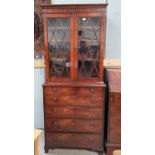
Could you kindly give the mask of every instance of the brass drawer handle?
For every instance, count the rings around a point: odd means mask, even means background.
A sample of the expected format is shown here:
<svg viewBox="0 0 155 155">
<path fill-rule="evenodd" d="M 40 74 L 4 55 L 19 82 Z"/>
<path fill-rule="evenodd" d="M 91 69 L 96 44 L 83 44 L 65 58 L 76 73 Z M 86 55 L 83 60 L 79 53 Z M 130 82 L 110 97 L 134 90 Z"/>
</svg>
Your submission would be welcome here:
<svg viewBox="0 0 155 155">
<path fill-rule="evenodd" d="M 95 91 L 94 87 L 93 89 L 92 87 L 90 90 L 91 93 L 94 93 Z"/>
<path fill-rule="evenodd" d="M 94 141 L 94 139 L 92 138 L 90 138 L 90 142 L 93 143 Z"/>
<path fill-rule="evenodd" d="M 59 99 L 56 97 L 54 97 L 53 100 L 56 101 Z"/>
<path fill-rule="evenodd" d="M 54 111 L 56 114 L 57 110 L 58 109 L 53 109 L 53 113 Z"/>
<path fill-rule="evenodd" d="M 56 92 L 57 90 L 57 88 L 53 88 L 53 92 Z"/>
<path fill-rule="evenodd" d="M 110 100 L 111 101 L 113 101 L 113 97 L 111 95 Z"/>
<path fill-rule="evenodd" d="M 94 113 L 96 111 L 93 109 L 91 109 L 88 111 Z"/>
<path fill-rule="evenodd" d="M 90 100 L 92 101 L 90 102 L 92 102 L 96 101 L 95 100 L 94 96 L 93 98 L 92 96 Z"/>
</svg>

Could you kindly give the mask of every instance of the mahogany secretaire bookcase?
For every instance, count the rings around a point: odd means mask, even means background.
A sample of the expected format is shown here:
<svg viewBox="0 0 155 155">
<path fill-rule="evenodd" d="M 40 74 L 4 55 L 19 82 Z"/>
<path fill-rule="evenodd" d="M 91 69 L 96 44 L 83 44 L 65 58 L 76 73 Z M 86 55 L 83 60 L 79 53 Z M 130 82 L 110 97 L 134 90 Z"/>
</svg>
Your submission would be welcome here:
<svg viewBox="0 0 155 155">
<path fill-rule="evenodd" d="M 105 85 L 103 81 L 103 64 L 105 44 L 106 18 L 106 10 L 107 4 L 88 4 L 82 5 L 79 4 L 75 5 L 42 5 L 43 22 L 44 32 L 45 63 L 46 69 L 46 81 L 43 86 L 44 106 L 45 141 L 45 153 L 50 149 L 59 148 L 68 148 L 87 149 L 99 152 L 100 155 L 104 150 L 104 101 Z"/>
</svg>

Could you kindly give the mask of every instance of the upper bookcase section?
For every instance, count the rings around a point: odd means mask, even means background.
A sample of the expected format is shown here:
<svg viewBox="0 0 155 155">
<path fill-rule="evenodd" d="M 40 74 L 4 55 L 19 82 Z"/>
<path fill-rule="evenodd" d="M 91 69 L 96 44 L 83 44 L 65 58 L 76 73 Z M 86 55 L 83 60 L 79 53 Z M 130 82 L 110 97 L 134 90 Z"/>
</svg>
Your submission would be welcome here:
<svg viewBox="0 0 155 155">
<path fill-rule="evenodd" d="M 106 8 L 107 4 L 78 4 L 74 5 L 42 5 L 43 20 L 44 34 L 45 62 L 46 70 L 46 81 L 81 81 L 86 82 L 103 81 L 103 63 L 105 46 L 106 18 Z"/>
</svg>

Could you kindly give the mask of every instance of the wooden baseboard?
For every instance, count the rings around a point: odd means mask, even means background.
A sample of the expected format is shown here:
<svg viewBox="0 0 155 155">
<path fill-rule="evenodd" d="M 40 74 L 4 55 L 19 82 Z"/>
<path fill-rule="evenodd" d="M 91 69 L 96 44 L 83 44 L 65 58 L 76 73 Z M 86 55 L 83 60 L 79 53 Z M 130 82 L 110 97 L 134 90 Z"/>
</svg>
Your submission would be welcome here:
<svg viewBox="0 0 155 155">
<path fill-rule="evenodd" d="M 109 68 L 121 68 L 121 59 L 104 59 L 104 67 Z M 45 67 L 44 60 L 45 59 L 38 59 L 34 60 L 34 67 L 37 68 L 44 68 Z"/>
</svg>

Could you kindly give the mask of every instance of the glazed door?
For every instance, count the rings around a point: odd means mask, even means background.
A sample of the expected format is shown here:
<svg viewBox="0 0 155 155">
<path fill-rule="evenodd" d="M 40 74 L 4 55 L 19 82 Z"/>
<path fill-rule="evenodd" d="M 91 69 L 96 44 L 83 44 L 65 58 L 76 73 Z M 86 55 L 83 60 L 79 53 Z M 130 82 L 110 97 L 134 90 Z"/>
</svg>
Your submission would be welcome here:
<svg viewBox="0 0 155 155">
<path fill-rule="evenodd" d="M 75 45 L 77 50 L 76 58 L 77 66 L 76 64 L 77 73 L 76 78 L 77 76 L 77 80 L 84 81 L 97 81 L 102 80 L 103 76 L 103 50 L 104 29 L 103 31 L 104 26 L 103 21 L 104 21 L 104 17 L 99 14 L 95 13 L 97 14 L 88 14 L 90 15 L 79 14 L 76 19 L 77 27 L 76 26 L 77 32 L 77 36 Z"/>
<path fill-rule="evenodd" d="M 47 81 L 68 81 L 72 79 L 73 77 L 73 57 L 73 45 L 72 41 L 73 31 L 72 32 L 73 26 L 73 19 L 71 16 L 67 15 L 58 15 L 54 14 L 56 15 L 48 15 L 44 16 L 44 26 L 45 24 L 44 31 L 45 45 L 45 49 L 46 57 L 45 55 L 46 61 L 46 75 Z"/>
</svg>

